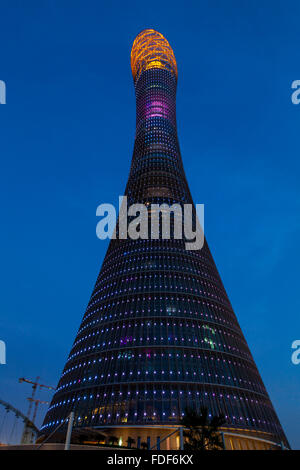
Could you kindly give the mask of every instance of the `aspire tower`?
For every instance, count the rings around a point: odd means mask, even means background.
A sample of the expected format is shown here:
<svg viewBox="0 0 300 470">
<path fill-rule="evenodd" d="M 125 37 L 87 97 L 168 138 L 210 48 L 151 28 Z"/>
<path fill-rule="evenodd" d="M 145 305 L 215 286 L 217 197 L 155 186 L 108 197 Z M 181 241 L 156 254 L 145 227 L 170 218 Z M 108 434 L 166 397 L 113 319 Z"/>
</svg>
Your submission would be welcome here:
<svg viewBox="0 0 300 470">
<path fill-rule="evenodd" d="M 270 448 L 282 442 L 288 445 L 282 429 L 234 313 L 206 241 L 201 250 L 186 250 L 185 239 L 164 239 L 161 233 L 158 239 L 112 239 L 110 244 L 88 305 L 41 430 L 41 437 L 49 435 L 74 409 L 75 413 L 74 429 L 84 435 L 92 430 L 102 432 L 107 436 L 116 436 L 120 444 L 125 445 L 129 435 L 138 448 L 143 440 L 149 447 L 178 448 L 178 438 L 175 434 L 160 445 L 160 441 L 179 425 L 187 407 L 198 410 L 205 405 L 211 415 L 223 413 L 226 418 L 224 433 L 226 448 Z M 131 53 L 131 65 L 136 95 L 136 133 L 130 173 L 125 192 L 129 205 L 134 203 L 151 204 L 193 204 L 183 168 L 177 135 L 176 112 L 177 65 L 173 51 L 163 34 L 148 28 L 136 36 Z"/>
</svg>

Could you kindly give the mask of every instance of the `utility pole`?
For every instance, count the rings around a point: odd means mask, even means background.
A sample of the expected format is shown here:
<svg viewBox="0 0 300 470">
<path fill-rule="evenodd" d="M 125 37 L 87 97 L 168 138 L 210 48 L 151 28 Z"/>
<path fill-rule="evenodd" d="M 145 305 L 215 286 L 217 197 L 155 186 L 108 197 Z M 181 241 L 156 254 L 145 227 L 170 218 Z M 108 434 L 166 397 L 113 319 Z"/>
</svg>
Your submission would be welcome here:
<svg viewBox="0 0 300 470">
<path fill-rule="evenodd" d="M 74 419 L 74 411 L 72 411 L 69 416 L 69 418 L 67 432 L 65 444 L 65 446 L 64 450 L 70 450 L 70 446 L 71 440 L 72 430 Z"/>
</svg>

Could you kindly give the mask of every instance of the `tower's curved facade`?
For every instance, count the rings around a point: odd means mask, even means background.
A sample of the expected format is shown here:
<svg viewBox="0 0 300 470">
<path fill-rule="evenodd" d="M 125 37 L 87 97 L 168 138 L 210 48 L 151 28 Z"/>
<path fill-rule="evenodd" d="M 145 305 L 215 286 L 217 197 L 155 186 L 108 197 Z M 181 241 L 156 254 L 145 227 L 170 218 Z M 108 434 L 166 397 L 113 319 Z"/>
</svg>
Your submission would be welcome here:
<svg viewBox="0 0 300 470">
<path fill-rule="evenodd" d="M 172 239 L 160 239 L 115 240 L 111 241 L 87 308 L 41 430 L 41 435 L 48 435 L 74 409 L 76 430 L 97 429 L 118 437 L 123 444 L 130 435 L 138 445 L 145 440 L 150 448 L 178 425 L 186 407 L 198 409 L 205 404 L 212 415 L 223 413 L 226 417 L 225 434 L 226 448 L 270 448 L 269 441 L 288 444 L 231 306 L 206 241 L 202 249 L 197 251 L 186 249 L 184 240 Z M 136 95 L 136 132 L 133 157 L 125 193 L 129 205 L 134 203 L 153 204 L 193 203 L 182 164 L 176 128 L 176 101 L 177 67 L 173 51 L 165 38 L 155 30 L 144 30 L 134 40 L 131 56 L 131 63 Z M 163 442 L 161 448 L 176 448 L 177 444 L 175 437 Z"/>
</svg>

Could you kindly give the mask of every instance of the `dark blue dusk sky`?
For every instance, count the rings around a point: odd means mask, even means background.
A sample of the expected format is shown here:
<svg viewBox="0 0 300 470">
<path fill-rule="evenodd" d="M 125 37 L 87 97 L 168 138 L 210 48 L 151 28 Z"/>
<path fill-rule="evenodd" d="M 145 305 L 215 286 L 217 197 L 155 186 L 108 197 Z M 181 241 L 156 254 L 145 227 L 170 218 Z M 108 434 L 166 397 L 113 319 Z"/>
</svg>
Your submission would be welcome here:
<svg viewBox="0 0 300 470">
<path fill-rule="evenodd" d="M 32 1 L 0 0 L 1 42 L 0 78 L 7 84 L 7 105 L 0 105 L 1 205 L 1 255 L 0 338 L 7 344 L 7 365 L 0 365 L 0 397 L 26 412 L 30 386 L 18 383 L 18 377 L 41 377 L 44 383 L 56 385 L 85 310 L 108 244 L 96 238 L 96 206 L 105 202 L 117 204 L 118 196 L 123 194 L 129 171 L 135 133 L 135 99 L 130 67 L 130 49 L 135 36 L 144 28 L 158 29 L 168 39 L 175 53 L 179 72 L 177 99 L 178 132 L 185 171 L 195 203 L 204 203 L 206 236 L 230 299 L 273 403 L 292 446 L 300 449 L 300 367 L 291 363 L 291 342 L 300 338 L 299 265 L 300 220 L 299 153 L 300 106 L 293 105 L 290 98 L 292 81 L 300 78 L 300 2 L 291 0 L 229 0 L 105 2 L 92 0 Z M 47 392 L 39 392 L 40 399 L 51 398 Z M 45 411 L 39 413 L 39 425 Z"/>
</svg>

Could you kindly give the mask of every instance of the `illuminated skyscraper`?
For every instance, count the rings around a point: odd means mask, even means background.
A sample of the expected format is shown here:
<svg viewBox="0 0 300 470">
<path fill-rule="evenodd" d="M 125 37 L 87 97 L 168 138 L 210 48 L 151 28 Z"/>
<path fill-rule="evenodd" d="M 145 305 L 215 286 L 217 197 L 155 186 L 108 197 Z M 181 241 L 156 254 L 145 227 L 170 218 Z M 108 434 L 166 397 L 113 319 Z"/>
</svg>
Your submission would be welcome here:
<svg viewBox="0 0 300 470">
<path fill-rule="evenodd" d="M 184 240 L 172 239 L 166 240 L 161 237 L 156 240 L 124 240 L 116 239 L 111 241 L 86 311 L 40 433 L 48 436 L 71 411 L 75 410 L 75 428 L 83 434 L 89 429 L 103 431 L 108 435 L 115 435 L 124 446 L 129 435 L 138 447 L 143 440 L 151 447 L 177 427 L 188 406 L 198 410 L 205 405 L 213 416 L 222 413 L 226 416 L 225 439 L 227 448 L 270 448 L 272 442 L 288 444 L 229 301 L 206 241 L 202 249 L 197 251 L 186 249 Z M 173 51 L 165 38 L 159 32 L 149 29 L 141 32 L 135 39 L 131 54 L 131 64 L 136 96 L 136 134 L 131 168 L 125 193 L 129 203 L 181 205 L 192 202 L 182 163 L 176 129 L 176 102 L 177 66 Z M 162 443 L 161 448 L 176 448 L 178 441 L 175 435 Z"/>
</svg>

